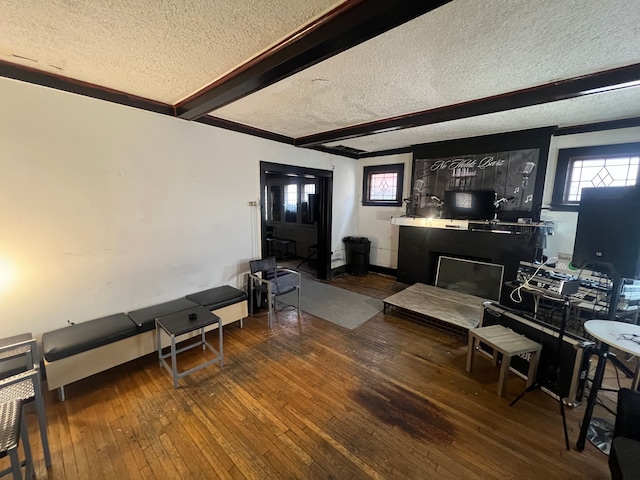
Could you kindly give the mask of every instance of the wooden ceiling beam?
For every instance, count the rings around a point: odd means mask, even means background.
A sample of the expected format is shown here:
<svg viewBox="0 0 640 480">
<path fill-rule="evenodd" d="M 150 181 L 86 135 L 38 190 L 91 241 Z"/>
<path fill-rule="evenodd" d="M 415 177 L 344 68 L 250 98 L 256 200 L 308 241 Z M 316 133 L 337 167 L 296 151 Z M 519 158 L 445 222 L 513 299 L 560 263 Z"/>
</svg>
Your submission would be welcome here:
<svg viewBox="0 0 640 480">
<path fill-rule="evenodd" d="M 316 21 L 291 35 L 277 45 L 202 90 L 191 97 L 176 105 L 177 116 L 187 120 L 194 120 L 221 107 L 246 96 L 333 56 L 443 5 L 452 0 L 395 0 L 349 0 Z"/>
<path fill-rule="evenodd" d="M 552 102 L 576 98 L 582 96 L 623 88 L 627 88 L 636 83 L 640 86 L 640 63 L 627 66 L 549 83 L 533 87 L 475 100 L 397 116 L 297 138 L 295 146 L 309 147 L 386 132 L 456 120 Z"/>
</svg>

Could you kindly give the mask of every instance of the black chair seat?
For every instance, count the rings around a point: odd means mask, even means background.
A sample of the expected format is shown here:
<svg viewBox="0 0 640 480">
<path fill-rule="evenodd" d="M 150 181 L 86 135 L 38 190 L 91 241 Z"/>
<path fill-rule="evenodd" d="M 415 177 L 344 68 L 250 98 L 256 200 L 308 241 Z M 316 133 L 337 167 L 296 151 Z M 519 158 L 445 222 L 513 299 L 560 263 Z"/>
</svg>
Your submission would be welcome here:
<svg viewBox="0 0 640 480">
<path fill-rule="evenodd" d="M 268 315 L 268 324 L 271 328 L 273 317 L 273 305 L 276 297 L 297 290 L 298 296 L 296 310 L 299 317 L 300 313 L 300 286 L 301 280 L 300 273 L 294 270 L 285 268 L 277 265 L 275 257 L 269 257 L 264 259 L 250 261 L 250 271 L 249 286 L 252 293 L 266 294 L 269 312 Z M 249 305 L 253 305 L 252 301 Z M 253 308 L 251 312 L 253 315 Z"/>
<path fill-rule="evenodd" d="M 613 480 L 640 480 L 640 392 L 625 388 L 621 388 L 618 393 L 618 401 L 614 431 L 609 460 L 610 471 Z"/>
<path fill-rule="evenodd" d="M 640 480 L 640 442 L 626 437 L 618 437 L 613 439 L 610 456 L 611 462 L 614 466 L 611 470 L 613 480 L 621 479 L 628 480 Z"/>
</svg>

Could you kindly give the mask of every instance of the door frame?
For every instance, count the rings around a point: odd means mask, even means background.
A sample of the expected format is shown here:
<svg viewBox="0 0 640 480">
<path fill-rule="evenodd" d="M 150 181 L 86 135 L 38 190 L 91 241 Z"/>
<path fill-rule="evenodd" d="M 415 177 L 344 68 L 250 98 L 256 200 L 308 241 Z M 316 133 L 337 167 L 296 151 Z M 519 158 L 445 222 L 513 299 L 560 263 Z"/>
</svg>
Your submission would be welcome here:
<svg viewBox="0 0 640 480">
<path fill-rule="evenodd" d="M 266 217 L 267 199 L 265 195 L 266 177 L 268 173 L 281 174 L 290 174 L 299 176 L 314 175 L 318 181 L 318 201 L 319 207 L 318 230 L 318 266 L 317 273 L 318 279 L 328 280 L 331 269 L 331 238 L 332 214 L 333 171 L 260 161 L 260 189 L 261 249 L 263 258 L 268 255 L 266 237 Z"/>
</svg>

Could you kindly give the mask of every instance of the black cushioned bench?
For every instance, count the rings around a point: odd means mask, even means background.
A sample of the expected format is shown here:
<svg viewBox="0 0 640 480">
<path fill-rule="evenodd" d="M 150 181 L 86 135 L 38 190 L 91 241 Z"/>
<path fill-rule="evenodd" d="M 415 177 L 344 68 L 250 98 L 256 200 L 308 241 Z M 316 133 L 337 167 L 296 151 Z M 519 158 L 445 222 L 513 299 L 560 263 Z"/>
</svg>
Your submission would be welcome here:
<svg viewBox="0 0 640 480">
<path fill-rule="evenodd" d="M 51 362 L 130 337 L 138 333 L 135 325 L 127 315 L 123 313 L 116 314 L 72 325 L 50 332 L 45 333 L 43 337 L 44 357 L 47 361 Z"/>
<path fill-rule="evenodd" d="M 246 292 L 227 285 L 206 290 L 181 298 L 125 313 L 119 313 L 76 324 L 46 333 L 42 337 L 44 360 L 49 391 L 60 387 L 61 396 L 64 400 L 64 386 L 78 380 L 156 351 L 155 319 L 197 306 L 204 306 L 222 319 L 222 326 L 239 320 L 241 328 L 243 319 L 248 313 Z M 210 328 L 218 328 L 216 323 Z"/>
<path fill-rule="evenodd" d="M 230 307 L 239 303 L 244 302 L 246 307 L 247 296 L 246 292 L 227 285 L 198 292 L 193 294 L 187 295 L 186 299 L 194 302 L 212 311 L 222 318 L 226 311 L 226 307 Z M 236 320 L 230 320 L 235 317 L 233 315 L 228 319 L 223 318 L 223 326 Z M 246 314 L 239 319 L 241 328 L 243 325 L 243 319 Z M 233 310 L 229 308 L 229 314 Z"/>
<path fill-rule="evenodd" d="M 128 312 L 128 316 L 135 324 L 140 333 L 146 332 L 151 330 L 155 330 L 155 319 L 164 316 L 169 315 L 198 306 L 199 305 L 185 298 L 180 298 L 175 300 L 152 306 Z"/>
</svg>

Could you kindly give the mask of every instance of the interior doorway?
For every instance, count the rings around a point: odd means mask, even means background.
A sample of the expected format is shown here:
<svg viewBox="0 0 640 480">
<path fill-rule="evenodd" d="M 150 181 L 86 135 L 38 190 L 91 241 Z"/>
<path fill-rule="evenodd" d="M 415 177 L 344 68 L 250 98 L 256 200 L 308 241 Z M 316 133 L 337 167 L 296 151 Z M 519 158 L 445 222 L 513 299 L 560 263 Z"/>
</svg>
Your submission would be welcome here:
<svg viewBox="0 0 640 480">
<path fill-rule="evenodd" d="M 260 179 L 261 193 L 260 200 L 262 257 L 274 255 L 278 258 L 293 258 L 314 267 L 318 279 L 329 279 L 331 265 L 331 232 L 333 171 L 324 170 L 288 165 L 260 162 Z"/>
</svg>

